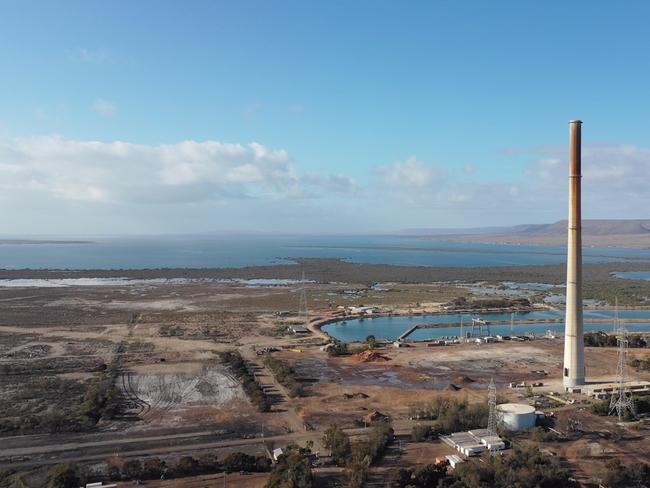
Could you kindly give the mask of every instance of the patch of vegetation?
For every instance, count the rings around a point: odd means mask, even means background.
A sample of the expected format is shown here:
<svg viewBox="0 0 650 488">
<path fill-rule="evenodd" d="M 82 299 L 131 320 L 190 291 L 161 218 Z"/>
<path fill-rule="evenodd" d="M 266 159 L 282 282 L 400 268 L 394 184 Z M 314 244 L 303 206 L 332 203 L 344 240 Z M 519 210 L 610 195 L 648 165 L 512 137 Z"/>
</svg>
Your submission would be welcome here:
<svg viewBox="0 0 650 488">
<path fill-rule="evenodd" d="M 650 297 L 650 282 L 643 280 L 633 280 L 610 278 L 610 279 L 594 281 L 590 280 L 585 280 L 583 284 L 583 289 L 584 297 L 588 299 L 593 299 L 613 304 L 618 300 L 619 305 L 624 306 L 639 306 L 648 305 L 648 301 L 647 297 Z"/>
<path fill-rule="evenodd" d="M 412 427 L 411 436 L 411 440 L 414 442 L 421 442 L 425 441 L 431 437 L 435 433 L 431 426 L 425 425 L 416 425 Z"/>
<path fill-rule="evenodd" d="M 649 371 L 650 369 L 650 358 L 635 358 L 630 361 L 630 365 L 638 370 L 643 371 Z"/>
<path fill-rule="evenodd" d="M 158 331 L 160 336 L 165 337 L 179 337 L 184 336 L 185 332 L 183 328 L 177 325 L 164 324 L 160 326 Z"/>
<path fill-rule="evenodd" d="M 220 354 L 222 362 L 229 366 L 231 370 L 241 383 L 245 392 L 252 403 L 262 412 L 266 412 L 270 410 L 270 402 L 264 391 L 255 379 L 254 375 L 250 372 L 244 359 L 238 351 L 229 351 Z"/>
<path fill-rule="evenodd" d="M 466 400 L 459 401 L 442 397 L 434 397 L 430 403 L 417 406 L 411 409 L 411 417 L 422 419 L 435 420 L 437 421 L 432 428 L 437 433 L 443 433 L 443 434 L 479 428 L 487 424 L 488 414 L 488 406 L 483 403 L 470 403 Z"/>
<path fill-rule="evenodd" d="M 295 370 L 285 363 L 270 356 L 267 356 L 264 360 L 264 364 L 269 368 L 276 379 L 281 384 L 286 388 L 288 394 L 291 398 L 304 396 L 305 392 L 303 387 L 297 379 Z"/>
<path fill-rule="evenodd" d="M 309 450 L 302 449 L 294 444 L 286 446 L 282 455 L 278 458 L 277 463 L 271 472 L 265 488 L 311 488 L 313 483 L 312 469 L 307 455 L 311 453 Z"/>
<path fill-rule="evenodd" d="M 224 460 L 223 467 L 228 472 L 237 472 L 241 471 L 248 472 L 265 472 L 269 470 L 271 464 L 269 459 L 263 456 L 253 456 L 240 452 L 236 452 L 228 455 Z"/>
<path fill-rule="evenodd" d="M 156 349 L 154 343 L 146 341 L 143 341 L 139 339 L 133 339 L 128 342 L 127 351 L 130 353 L 139 353 L 152 352 Z"/>
<path fill-rule="evenodd" d="M 328 355 L 333 357 L 351 354 L 350 353 L 347 343 L 335 340 L 330 348 L 328 348 Z"/>
<path fill-rule="evenodd" d="M 49 472 L 49 477 L 48 488 L 63 488 L 78 487 L 81 481 L 74 466 L 68 462 L 64 464 L 58 464 L 52 467 Z"/>
<path fill-rule="evenodd" d="M 371 464 L 381 458 L 388 447 L 394 441 L 394 432 L 391 426 L 388 422 L 378 422 L 371 428 L 366 440 L 355 442 L 352 446 L 350 458 L 347 464 L 345 472 L 345 477 L 347 481 L 347 486 L 351 488 L 360 488 L 364 486 L 367 478 L 368 470 Z"/>
<path fill-rule="evenodd" d="M 80 415 L 83 422 L 89 422 L 93 425 L 97 423 L 100 419 L 112 419 L 121 412 L 123 397 L 120 390 L 115 385 L 115 380 L 118 373 L 113 367 L 106 371 L 101 373 L 96 373 L 86 394 L 80 409 Z"/>
<path fill-rule="evenodd" d="M 393 477 L 393 486 L 400 488 L 405 488 L 407 485 L 415 488 L 427 488 L 440 486 L 441 482 L 450 479 L 447 475 L 447 463 L 430 464 L 416 470 L 412 469 L 401 468 L 394 472 Z"/>
<path fill-rule="evenodd" d="M 591 413 L 602 416 L 606 416 L 610 415 L 610 399 L 605 400 L 600 400 L 593 403 L 590 407 Z M 650 413 L 650 396 L 633 396 L 636 413 L 639 414 Z M 627 410 L 623 420 L 629 421 L 633 419 L 632 415 Z"/>
<path fill-rule="evenodd" d="M 602 485 L 608 488 L 644 488 L 650 485 L 650 464 L 646 463 L 636 463 L 625 465 L 621 463 L 619 459 L 615 459 L 610 461 L 606 464 L 605 471 L 602 477 Z"/>
<path fill-rule="evenodd" d="M 332 424 L 325 432 L 322 441 L 324 447 L 330 451 L 333 461 L 339 466 L 343 466 L 348 460 L 351 450 L 351 443 L 348 435 L 344 433 L 342 429 L 336 425 Z"/>
<path fill-rule="evenodd" d="M 469 462 L 461 463 L 456 469 L 454 474 L 460 483 L 452 485 L 456 488 L 480 488 L 487 486 L 498 488 L 508 488 L 516 486 L 529 487 L 580 488 L 579 484 L 572 479 L 570 471 L 562 467 L 558 459 L 547 455 L 532 447 L 521 448 L 517 447 L 507 456 L 492 456 L 486 455 L 482 458 L 482 462 Z"/>
<path fill-rule="evenodd" d="M 290 333 L 286 324 L 277 324 L 271 328 L 263 328 L 258 331 L 262 335 L 272 337 L 281 337 L 285 336 L 290 335 Z"/>
<path fill-rule="evenodd" d="M 114 480 L 136 480 L 159 479 L 162 475 L 166 478 L 179 478 L 221 472 L 268 472 L 272 466 L 270 460 L 263 456 L 253 456 L 240 452 L 230 453 L 221 464 L 215 454 L 207 454 L 197 458 L 188 455 L 182 456 L 174 463 L 169 464 L 157 457 L 148 458 L 143 461 L 132 459 L 124 461 L 119 460 L 109 466 L 109 479 Z M 95 481 L 96 477 L 90 477 L 86 481 Z M 66 486 L 80 486 L 76 484 Z"/>
<path fill-rule="evenodd" d="M 0 487 L 10 486 L 13 481 L 16 472 L 12 469 L 0 469 Z"/>
<path fill-rule="evenodd" d="M 567 440 L 567 438 L 551 430 L 547 429 L 543 427 L 535 427 L 531 432 L 531 438 L 538 442 L 558 442 Z"/>
<path fill-rule="evenodd" d="M 479 309 L 499 309 L 508 308 L 527 309 L 531 307 L 531 301 L 527 298 L 507 298 L 503 297 L 485 298 L 476 298 L 469 300 L 464 296 L 460 296 L 448 304 L 448 306 L 458 310 Z"/>
<path fill-rule="evenodd" d="M 616 347 L 618 344 L 616 335 L 606 333 L 601 331 L 595 332 L 588 332 L 584 334 L 584 345 L 592 347 Z M 649 346 L 645 338 L 639 335 L 628 335 L 629 347 L 634 348 L 645 348 Z"/>
</svg>

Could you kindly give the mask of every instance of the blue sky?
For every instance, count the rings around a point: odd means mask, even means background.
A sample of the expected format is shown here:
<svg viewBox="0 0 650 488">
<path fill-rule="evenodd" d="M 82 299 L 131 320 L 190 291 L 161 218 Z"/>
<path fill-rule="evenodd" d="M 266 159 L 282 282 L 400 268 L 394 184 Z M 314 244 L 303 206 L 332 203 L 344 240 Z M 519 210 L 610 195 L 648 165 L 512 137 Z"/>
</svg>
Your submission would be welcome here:
<svg viewBox="0 0 650 488">
<path fill-rule="evenodd" d="M 193 232 L 203 230 L 246 230 L 320 232 L 389 231 L 407 227 L 454 227 L 546 222 L 565 218 L 567 120 L 584 119 L 585 216 L 596 218 L 643 218 L 649 202 L 640 180 L 650 176 L 648 114 L 650 110 L 650 34 L 647 28 L 650 6 L 647 2 L 550 1 L 310 2 L 118 2 L 37 2 L 0 0 L 0 195 L 0 234 Z"/>
</svg>

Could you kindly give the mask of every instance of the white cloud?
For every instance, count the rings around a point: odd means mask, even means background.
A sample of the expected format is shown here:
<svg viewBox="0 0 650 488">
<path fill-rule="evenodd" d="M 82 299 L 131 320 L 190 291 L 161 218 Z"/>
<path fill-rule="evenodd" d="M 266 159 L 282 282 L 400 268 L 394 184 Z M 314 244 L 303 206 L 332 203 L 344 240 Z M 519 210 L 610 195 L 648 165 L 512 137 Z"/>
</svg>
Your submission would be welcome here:
<svg viewBox="0 0 650 488">
<path fill-rule="evenodd" d="M 19 195 L 23 189 L 59 200 L 117 203 L 165 203 L 236 199 L 272 199 L 319 197 L 329 192 L 352 193 L 359 188 L 354 180 L 342 174 L 326 175 L 313 172 L 300 177 L 288 152 L 282 149 L 272 149 L 254 142 L 247 145 L 223 143 L 215 141 L 198 142 L 188 141 L 157 146 L 116 142 L 79 141 L 52 136 L 15 139 L 0 141 L 0 190 Z"/>
<path fill-rule="evenodd" d="M 583 191 L 587 197 L 595 201 L 617 203 L 618 207 L 622 202 L 630 202 L 634 199 L 642 199 L 650 206 L 650 194 L 646 186 L 650 180 L 650 148 L 631 145 L 592 144 L 583 146 L 582 155 Z M 542 190 L 554 192 L 566 192 L 568 173 L 567 148 L 547 146 L 530 151 L 540 156 L 528 168 L 527 174 Z"/>
<path fill-rule="evenodd" d="M 117 115 L 117 108 L 115 104 L 107 100 L 101 98 L 97 98 L 92 105 L 92 108 L 95 112 L 104 117 L 111 118 Z"/>
<path fill-rule="evenodd" d="M 314 188 L 318 191 L 325 191 L 329 193 L 353 195 L 361 193 L 361 189 L 355 179 L 341 173 L 328 175 L 324 175 L 317 173 L 308 173 L 303 176 L 302 181 L 305 185 L 308 185 Z"/>
<path fill-rule="evenodd" d="M 403 162 L 395 162 L 389 165 L 377 167 L 377 172 L 384 184 L 389 186 L 407 191 L 414 189 L 422 189 L 430 187 L 434 184 L 444 184 L 447 171 L 443 168 L 423 163 L 414 156 L 412 156 Z"/>
<path fill-rule="evenodd" d="M 172 144 L 151 145 L 116 142 L 79 141 L 55 136 L 21 138 L 0 138 L 0 200 L 6 212 L 0 213 L 2 228 L 41 230 L 50 227 L 82 232 L 93 227 L 111 233 L 123 228 L 136 232 L 143 226 L 167 230 L 217 229 L 224 228 L 319 229 L 319 225 L 344 219 L 348 228 L 356 229 L 370 221 L 387 230 L 407 227 L 501 225 L 556 221 L 566 216 L 567 169 L 566 147 L 545 147 L 528 151 L 534 154 L 525 175 L 519 181 L 500 177 L 496 167 L 492 182 L 478 181 L 473 175 L 420 161 L 415 157 L 370 169 L 367 181 L 359 182 L 344 172 L 329 174 L 300 171 L 287 151 L 257 143 L 235 144 L 212 141 L 184 141 Z M 650 149 L 636 146 L 590 145 L 583 146 L 583 197 L 586 218 L 646 218 L 650 200 L 647 184 L 650 179 Z"/>
<path fill-rule="evenodd" d="M 398 205 L 402 210 L 409 208 L 409 212 L 402 213 L 414 219 L 414 226 L 426 221 L 433 225 L 473 226 L 478 225 L 506 225 L 522 223 L 549 222 L 565 218 L 567 203 L 568 179 L 567 147 L 544 146 L 539 148 L 506 150 L 503 154 L 530 154 L 534 156 L 528 165 L 522 178 L 513 181 L 510 174 L 499 177 L 499 167 L 495 168 L 492 181 L 477 181 L 465 167 L 460 173 L 448 172 L 444 167 L 427 164 L 412 157 L 404 161 L 376 168 L 382 197 L 388 202 L 378 201 L 378 205 Z M 591 145 L 583 145 L 582 155 L 583 189 L 583 210 L 586 218 L 646 218 L 650 207 L 650 192 L 646 189 L 650 178 L 650 149 L 637 146 L 621 145 Z"/>
</svg>

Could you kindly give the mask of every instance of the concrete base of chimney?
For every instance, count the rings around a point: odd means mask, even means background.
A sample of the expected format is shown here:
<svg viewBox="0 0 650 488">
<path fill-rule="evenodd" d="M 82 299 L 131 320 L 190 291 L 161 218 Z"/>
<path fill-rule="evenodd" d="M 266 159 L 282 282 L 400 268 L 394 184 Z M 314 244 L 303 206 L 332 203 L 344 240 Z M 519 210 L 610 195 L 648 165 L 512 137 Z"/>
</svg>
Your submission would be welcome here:
<svg viewBox="0 0 650 488">
<path fill-rule="evenodd" d="M 563 381 L 563 385 L 566 389 L 578 387 L 585 385 L 585 378 L 583 377 L 581 378 L 564 378 Z"/>
</svg>

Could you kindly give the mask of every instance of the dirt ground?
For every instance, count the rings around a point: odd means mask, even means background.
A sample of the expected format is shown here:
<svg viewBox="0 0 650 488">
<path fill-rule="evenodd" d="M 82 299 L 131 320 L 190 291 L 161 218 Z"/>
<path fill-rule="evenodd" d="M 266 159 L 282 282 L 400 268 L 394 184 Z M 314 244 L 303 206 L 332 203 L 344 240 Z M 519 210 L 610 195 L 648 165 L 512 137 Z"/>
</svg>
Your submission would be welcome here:
<svg viewBox="0 0 650 488">
<path fill-rule="evenodd" d="M 425 464 L 450 450 L 438 442 L 412 444 L 407 440 L 414 423 L 410 418 L 412 408 L 440 396 L 485 403 L 489 381 L 494 379 L 500 400 L 530 403 L 539 401 L 538 408 L 544 408 L 544 393 L 561 390 L 562 339 L 430 347 L 423 343 L 399 349 L 380 344 L 379 357 L 366 363 L 353 356 L 331 357 L 319 348 L 327 339 L 315 329 L 304 338 L 287 333 L 287 325 L 297 318 L 280 316 L 274 312 L 297 309 L 300 288 L 297 284 L 252 286 L 239 283 L 199 282 L 182 284 L 40 288 L 0 288 L 0 466 L 52 463 L 68 457 L 100 459 L 119 451 L 125 456 L 137 457 L 157 449 L 169 456 L 215 448 L 221 455 L 238 450 L 260 451 L 262 435 L 275 438 L 265 446 L 281 446 L 292 440 L 303 443 L 311 439 L 319 450 L 323 430 L 333 423 L 349 429 L 362 427 L 362 418 L 375 410 L 389 416 L 405 444 L 392 462 L 413 465 Z M 645 429 L 606 439 L 602 431 L 618 431 L 615 422 L 588 414 L 585 397 L 563 395 L 564 400 L 577 400 L 573 406 L 553 407 L 561 415 L 579 415 L 586 430 L 570 442 L 547 447 L 566 459 L 567 464 L 585 480 L 612 456 L 643 459 L 650 448 Z M 310 283 L 309 292 L 312 316 L 326 317 L 339 305 L 376 303 L 408 311 L 417 306 L 431 311 L 455 296 L 468 296 L 468 290 L 448 284 L 390 285 L 387 292 L 362 284 Z M 93 380 L 110 365 L 118 365 L 119 373 L 115 383 L 128 400 L 128 417 L 100 421 L 92 432 L 65 432 L 65 426 L 53 426 L 51 418 L 77 416 Z M 261 386 L 276 398 L 271 412 L 261 413 L 250 403 L 240 383 L 220 361 L 219 352 L 239 349 Z M 265 347 L 277 348 L 271 355 L 294 368 L 306 395 L 292 399 L 266 368 L 258 352 Z M 603 380 L 614 378 L 617 351 L 611 348 L 586 348 L 588 377 Z M 149 483 L 145 486 L 222 486 L 222 475 Z M 264 485 L 265 475 L 230 476 L 227 485 L 250 487 Z M 543 383 L 531 392 L 523 388 L 509 388 L 509 383 Z M 48 453 L 48 447 L 69 443 L 75 447 L 57 454 Z M 635 378 L 650 380 L 650 374 L 634 372 Z M 649 355 L 650 351 L 631 351 L 632 355 Z M 178 441 L 161 440 L 178 434 Z"/>
</svg>

